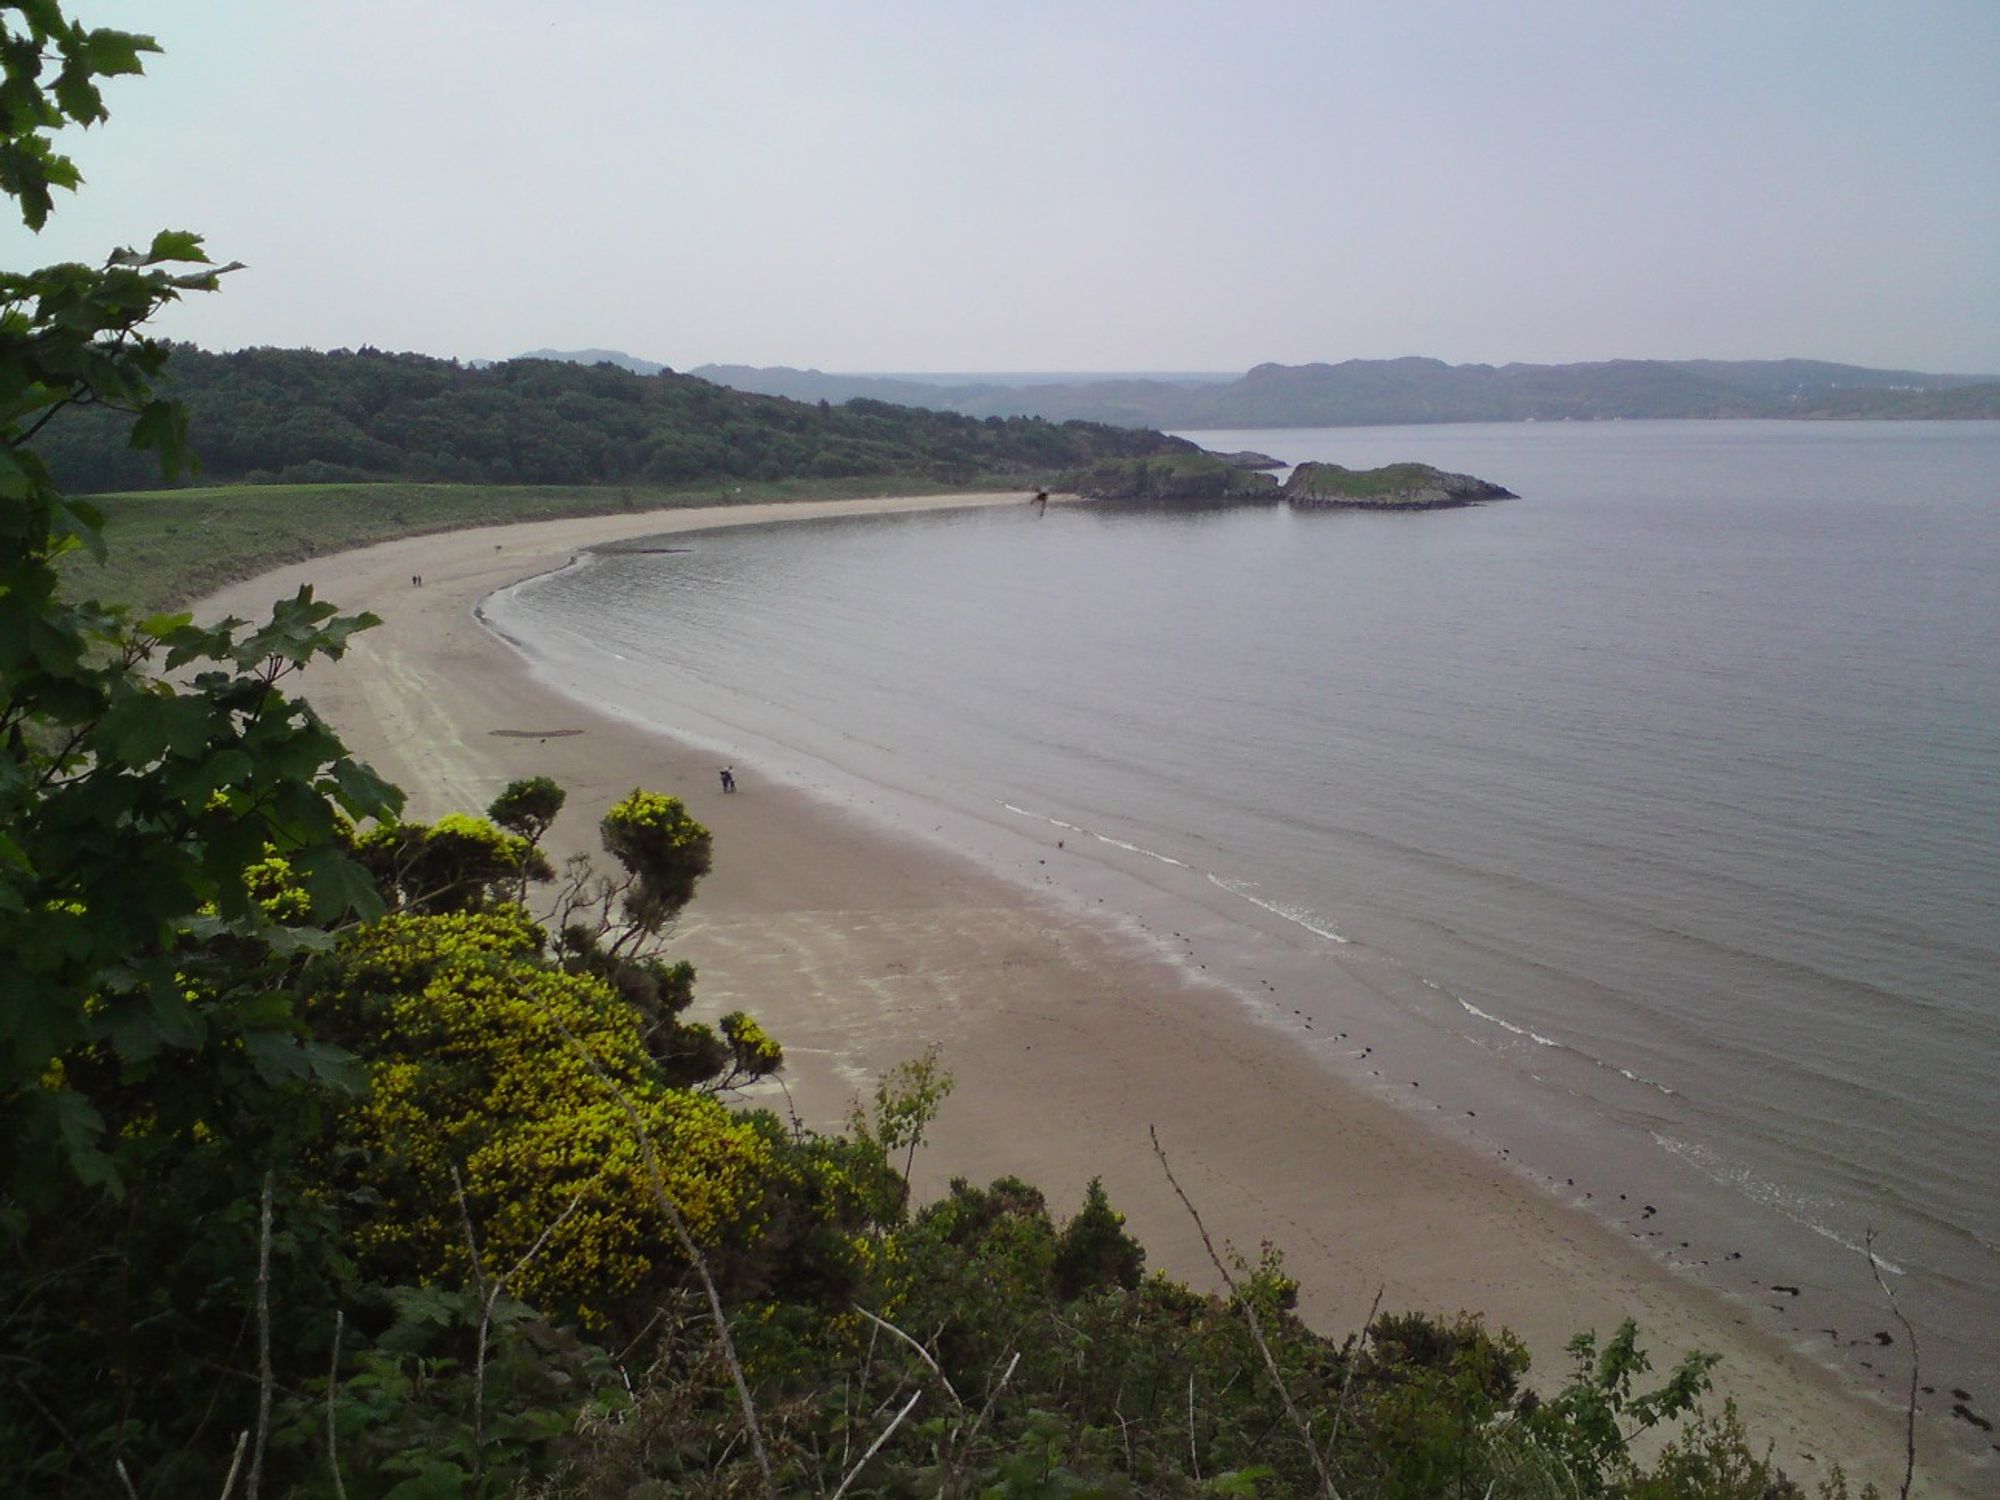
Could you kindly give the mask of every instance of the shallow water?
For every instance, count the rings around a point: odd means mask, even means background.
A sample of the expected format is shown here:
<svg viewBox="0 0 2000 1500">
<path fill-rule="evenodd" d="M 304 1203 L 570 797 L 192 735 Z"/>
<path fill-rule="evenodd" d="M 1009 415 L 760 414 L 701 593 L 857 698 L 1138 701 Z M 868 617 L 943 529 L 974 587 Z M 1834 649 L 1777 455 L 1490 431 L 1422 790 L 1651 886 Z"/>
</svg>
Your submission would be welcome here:
<svg viewBox="0 0 2000 1500">
<path fill-rule="evenodd" d="M 1429 1088 L 1426 1107 L 1871 1383 L 1896 1365 L 1872 1335 L 1887 1322 L 1858 1249 L 1870 1229 L 1925 1340 L 1927 1374 L 1999 1416 L 2000 1057 L 2000 424 L 1605 423 L 1197 434 L 1206 445 L 1365 465 L 1414 457 L 1505 483 L 1521 501 L 1407 516 L 1247 507 L 1060 506 L 825 521 L 673 537 L 670 551 L 603 554 L 490 600 L 488 612 L 557 681 L 805 780 L 886 788 L 904 808 L 940 808 L 1102 856 L 1247 933 L 1285 928 L 1295 944 L 1281 963 L 1246 937 L 1232 971 L 1279 1021 L 1311 1022 L 1324 995 L 1366 990 L 1376 1011 L 1327 1014 L 1311 1042 L 1362 1083 Z M 1329 1046 L 1335 1025 L 1376 1049 Z"/>
</svg>

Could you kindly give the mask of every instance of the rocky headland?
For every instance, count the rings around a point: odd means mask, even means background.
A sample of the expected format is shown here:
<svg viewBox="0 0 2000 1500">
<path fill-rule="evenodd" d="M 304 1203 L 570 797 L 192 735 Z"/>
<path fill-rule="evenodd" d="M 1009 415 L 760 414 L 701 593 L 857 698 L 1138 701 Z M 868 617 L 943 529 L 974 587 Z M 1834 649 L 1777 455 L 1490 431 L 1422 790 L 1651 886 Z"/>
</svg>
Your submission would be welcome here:
<svg viewBox="0 0 2000 1500">
<path fill-rule="evenodd" d="M 1221 455 L 1199 452 L 1106 460 L 1062 475 L 1056 486 L 1090 499 L 1151 500 L 1283 500 L 1295 505 L 1410 510 L 1455 507 L 1516 496 L 1502 487 L 1469 475 L 1446 472 L 1421 463 L 1399 463 L 1375 469 L 1356 470 L 1329 463 L 1308 463 L 1297 466 L 1282 485 L 1271 475 L 1243 465 L 1240 460 L 1261 455 Z"/>
</svg>

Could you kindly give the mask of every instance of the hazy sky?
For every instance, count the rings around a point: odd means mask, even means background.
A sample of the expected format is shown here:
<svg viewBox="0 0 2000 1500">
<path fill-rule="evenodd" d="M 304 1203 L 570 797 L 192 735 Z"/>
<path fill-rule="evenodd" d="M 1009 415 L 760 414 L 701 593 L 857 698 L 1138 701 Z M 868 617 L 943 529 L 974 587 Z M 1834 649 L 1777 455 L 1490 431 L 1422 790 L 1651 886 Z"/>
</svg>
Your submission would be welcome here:
<svg viewBox="0 0 2000 1500">
<path fill-rule="evenodd" d="M 2000 372 L 2000 0 L 1678 0 L 1508 4 L 1503 0 L 1299 0 L 1295 3 L 763 0 L 73 0 L 84 20 L 153 33 L 167 49 L 145 79 L 113 82 L 109 125 L 68 139 L 88 182 L 37 241 L 14 224 L 0 230 L 0 265 L 90 258 L 163 227 L 193 228 L 247 269 L 161 326 L 207 346 L 373 346 L 500 358 L 537 346 L 612 346 L 684 368 L 712 360 L 843 370 L 1240 370 L 1252 364 L 1422 354 L 1458 361 L 1805 356 L 1920 369 Z"/>
</svg>

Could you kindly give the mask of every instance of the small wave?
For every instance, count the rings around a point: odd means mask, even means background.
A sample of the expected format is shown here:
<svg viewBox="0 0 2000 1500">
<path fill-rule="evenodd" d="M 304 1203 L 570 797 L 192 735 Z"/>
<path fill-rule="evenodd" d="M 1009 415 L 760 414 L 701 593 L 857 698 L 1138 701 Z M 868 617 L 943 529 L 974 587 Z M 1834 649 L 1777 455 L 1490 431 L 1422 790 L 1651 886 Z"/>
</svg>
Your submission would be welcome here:
<svg viewBox="0 0 2000 1500">
<path fill-rule="evenodd" d="M 1351 940 L 1322 922 L 1316 914 L 1306 909 L 1266 900 L 1255 894 L 1245 882 L 1230 880 L 1210 873 L 1206 876 L 1212 884 L 1260 908 L 1302 927 L 1316 935 L 1342 945 L 1350 944 Z"/>
<path fill-rule="evenodd" d="M 1190 868 L 1185 862 L 1132 843 L 1004 801 L 999 802 L 1005 810 L 1020 816 L 1031 818 L 1068 831 L 1082 834 L 1118 848 L 1178 868 Z"/>
<path fill-rule="evenodd" d="M 1576 1055 L 1598 1067 L 1612 1071 L 1631 1082 L 1654 1090 L 1668 1097 L 1677 1097 L 1677 1091 L 1669 1086 L 1628 1069 L 1592 1056 L 1581 1048 L 1518 1025 L 1483 1009 L 1462 997 L 1445 990 L 1434 981 L 1426 978 L 1422 982 L 1430 988 L 1451 996 L 1467 1013 L 1515 1035 L 1523 1037 L 1542 1047 L 1556 1049 Z"/>
<path fill-rule="evenodd" d="M 1562 1046 L 1558 1041 L 1517 1025 L 1482 1009 L 1461 997 L 1453 996 L 1462 1008 L 1471 1015 L 1495 1025 L 1513 1034 L 1526 1037 L 1538 1045 L 1552 1048 Z"/>
<path fill-rule="evenodd" d="M 1132 853 L 1138 854 L 1165 864 L 1181 868 L 1189 868 L 1183 861 L 1107 835 L 1082 830 L 1097 840 Z"/>
<path fill-rule="evenodd" d="M 1885 1272 L 1899 1276 L 1908 1275 L 1906 1269 L 1821 1221 L 1812 1210 L 1820 1206 L 1799 1194 L 1757 1176 L 1747 1168 L 1731 1163 L 1706 1146 L 1656 1132 L 1651 1134 L 1655 1144 L 1692 1165 L 1711 1180 L 1734 1189 L 1752 1201 L 1772 1209 L 1805 1228 L 1855 1254 L 1868 1256 Z"/>
</svg>

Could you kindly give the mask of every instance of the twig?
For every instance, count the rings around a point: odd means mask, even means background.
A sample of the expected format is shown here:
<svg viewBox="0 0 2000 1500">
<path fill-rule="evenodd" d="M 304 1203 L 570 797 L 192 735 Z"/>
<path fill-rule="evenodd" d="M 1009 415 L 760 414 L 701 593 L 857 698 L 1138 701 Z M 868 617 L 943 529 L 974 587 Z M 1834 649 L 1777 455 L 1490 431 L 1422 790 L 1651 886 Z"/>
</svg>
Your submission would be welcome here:
<svg viewBox="0 0 2000 1500">
<path fill-rule="evenodd" d="M 475 1486 L 483 1478 L 484 1412 L 484 1369 L 493 1311 L 507 1284 L 527 1268 L 553 1235 L 580 1205 L 585 1195 L 581 1189 L 557 1217 L 545 1227 L 534 1243 L 509 1271 L 486 1285 L 462 1183 L 454 1165 L 452 1175 L 466 1231 L 476 1282 L 482 1288 L 480 1317 L 476 1337 L 473 1446 Z"/>
<path fill-rule="evenodd" d="M 830 1500 L 839 1500 L 852 1483 L 920 1400 L 923 1392 L 919 1390 L 914 1392 L 902 1408 L 870 1446 L 834 1492 Z"/>
<path fill-rule="evenodd" d="M 1198 1483 L 1202 1478 L 1199 1462 L 1195 1422 L 1195 1373 L 1190 1369 L 1188 1380 L 1188 1392 L 1187 1407 L 1190 1462 L 1194 1477 Z"/>
<path fill-rule="evenodd" d="M 262 1184 L 259 1253 L 256 1294 L 259 1370 L 259 1384 L 254 1447 L 245 1486 L 246 1500 L 258 1500 L 274 1385 L 271 1356 L 269 1292 L 273 1213 L 274 1170 L 267 1170 Z"/>
<path fill-rule="evenodd" d="M 1338 1436 L 1350 1390 L 1358 1355 L 1363 1341 L 1369 1338 L 1386 1288 L 1379 1284 L 1361 1334 L 1347 1360 L 1340 1392 L 1332 1419 L 1332 1427 L 1325 1451 L 1328 1464 L 1333 1463 Z"/>
<path fill-rule="evenodd" d="M 115 1471 L 129 1500 L 139 1500 L 139 1497 L 122 1458 L 114 1460 Z"/>
<path fill-rule="evenodd" d="M 966 1406 L 935 1359 L 920 1343 L 898 1327 L 857 1304 L 851 1304 L 857 1312 L 879 1328 L 889 1333 L 910 1347 L 936 1375 L 955 1404 L 964 1412 Z"/>
<path fill-rule="evenodd" d="M 666 1308 L 664 1304 L 655 1309 L 652 1315 L 632 1339 L 613 1359 L 613 1363 L 622 1370 L 625 1363 L 637 1349 L 639 1345 L 666 1316 Z"/>
<path fill-rule="evenodd" d="M 337 1500 L 347 1500 L 339 1464 L 336 1425 L 336 1401 L 339 1359 L 344 1325 L 344 1310 L 337 1309 L 330 1361 L 326 1405 L 326 1427 L 328 1459 Z"/>
<path fill-rule="evenodd" d="M 454 1195 L 460 1211 L 461 1221 L 467 1244 L 474 1278 L 476 1295 L 483 1301 L 486 1293 L 482 1262 L 461 1176 L 456 1163 L 450 1163 L 448 1168 L 454 1187 Z"/>
<path fill-rule="evenodd" d="M 1017 1351 L 1012 1357 L 965 1436 L 965 1449 L 969 1453 L 971 1444 L 990 1415 L 998 1399 L 1008 1384 L 1021 1359 L 1021 1354 Z"/>
<path fill-rule="evenodd" d="M 250 1436 L 249 1429 L 244 1429 L 239 1435 L 231 1462 L 219 1500 L 227 1500 L 233 1491 L 237 1475 L 241 1465 L 245 1448 Z"/>
<path fill-rule="evenodd" d="M 1305 1447 L 1320 1481 L 1320 1492 L 1328 1500 L 1340 1500 L 1339 1493 L 1307 1423 L 1299 1412 L 1263 1333 L 1252 1299 L 1243 1294 L 1218 1253 L 1199 1214 L 1176 1179 L 1154 1127 L 1148 1126 L 1153 1149 L 1172 1188 L 1192 1218 L 1211 1261 L 1244 1313 L 1247 1326 L 1282 1400 L 1284 1407 Z M 1192 1411 L 1190 1425 L 1192 1442 Z"/>
<path fill-rule="evenodd" d="M 1908 1500 L 1913 1483 L 1916 1454 L 1916 1425 L 1919 1385 L 1919 1351 L 1915 1329 L 1901 1310 L 1896 1298 L 1883 1276 L 1873 1248 L 1875 1233 L 1872 1226 L 1867 1229 L 1864 1240 L 1864 1247 L 1873 1275 L 1894 1316 L 1901 1325 L 1910 1344 L 1911 1360 L 1910 1388 L 1906 1406 L 1906 1467 L 1900 1493 L 1901 1500 Z"/>
</svg>

